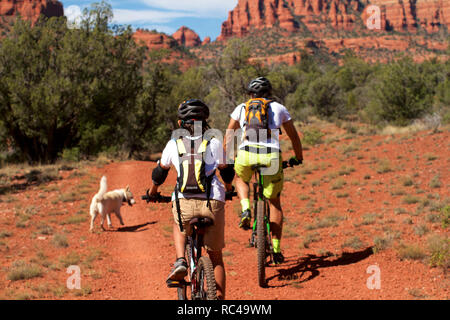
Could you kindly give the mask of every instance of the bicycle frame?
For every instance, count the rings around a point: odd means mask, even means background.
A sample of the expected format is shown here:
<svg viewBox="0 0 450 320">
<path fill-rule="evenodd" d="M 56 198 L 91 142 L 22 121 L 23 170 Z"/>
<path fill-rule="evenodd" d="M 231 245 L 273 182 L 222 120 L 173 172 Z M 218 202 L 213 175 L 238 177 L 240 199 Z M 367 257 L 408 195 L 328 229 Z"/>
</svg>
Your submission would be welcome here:
<svg viewBox="0 0 450 320">
<path fill-rule="evenodd" d="M 200 259 L 202 255 L 203 239 L 203 234 L 199 234 L 195 227 L 191 236 L 187 237 L 188 243 L 190 247 L 189 266 L 190 274 L 189 274 L 191 282 L 191 292 L 195 299 L 199 299 L 202 298 L 198 296 L 202 291 L 203 288 L 201 288 L 202 284 L 197 283 L 195 280 L 195 275 L 198 271 L 197 264 Z"/>
<path fill-rule="evenodd" d="M 254 237 L 256 236 L 257 224 L 257 215 L 256 217 L 257 208 L 256 210 L 257 201 L 264 201 L 265 205 L 265 215 L 264 219 L 266 227 L 266 232 L 269 237 L 268 244 L 270 249 L 272 245 L 270 240 L 271 236 L 270 217 L 270 207 L 268 201 L 265 197 L 263 193 L 264 177 L 259 170 L 255 170 L 255 178 L 256 182 L 253 184 L 254 200 L 254 206 L 253 210 L 254 214 L 254 220 L 252 238 L 251 242 L 254 246 Z"/>
</svg>

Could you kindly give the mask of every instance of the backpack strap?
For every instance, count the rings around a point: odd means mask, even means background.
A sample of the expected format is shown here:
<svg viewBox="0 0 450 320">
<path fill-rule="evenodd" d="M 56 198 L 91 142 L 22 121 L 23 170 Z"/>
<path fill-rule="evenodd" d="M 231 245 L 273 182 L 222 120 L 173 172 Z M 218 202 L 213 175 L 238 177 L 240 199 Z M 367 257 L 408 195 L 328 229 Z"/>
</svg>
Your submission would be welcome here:
<svg viewBox="0 0 450 320">
<path fill-rule="evenodd" d="M 184 230 L 182 219 L 181 211 L 181 207 L 179 199 L 179 195 L 178 193 L 181 188 L 179 179 L 177 179 L 177 181 L 174 192 L 175 198 L 175 203 L 177 211 L 180 231 L 183 232 Z M 181 161 L 181 157 L 185 154 L 187 153 L 182 139 L 177 139 L 176 142 L 178 154 L 180 158 L 180 167 L 183 167 L 183 163 Z M 188 173 L 188 168 L 183 168 L 183 170 L 181 170 L 180 174 L 187 175 Z M 185 182 L 187 177 L 184 177 Z"/>
<path fill-rule="evenodd" d="M 206 183 L 206 187 L 205 185 L 206 191 L 207 205 L 211 211 L 212 209 L 210 201 L 212 186 L 212 181 L 216 173 L 216 171 L 215 171 L 209 176 L 205 177 Z M 203 154 L 203 157 L 205 157 L 206 155 L 206 151 L 211 142 L 211 140 L 204 139 L 198 151 L 198 152 Z M 205 159 L 203 158 L 203 162 L 204 163 L 205 163 Z M 206 171 L 205 174 L 206 176 Z"/>
<path fill-rule="evenodd" d="M 181 156 L 187 153 L 185 146 L 182 139 L 178 139 L 177 141 L 176 139 L 177 148 L 179 156 Z"/>
<path fill-rule="evenodd" d="M 179 190 L 179 183 L 178 180 L 174 191 L 175 197 L 175 203 L 177 211 L 179 223 L 179 227 L 181 232 L 185 231 L 184 230 L 182 220 L 181 211 L 181 207 L 178 194 Z"/>
</svg>

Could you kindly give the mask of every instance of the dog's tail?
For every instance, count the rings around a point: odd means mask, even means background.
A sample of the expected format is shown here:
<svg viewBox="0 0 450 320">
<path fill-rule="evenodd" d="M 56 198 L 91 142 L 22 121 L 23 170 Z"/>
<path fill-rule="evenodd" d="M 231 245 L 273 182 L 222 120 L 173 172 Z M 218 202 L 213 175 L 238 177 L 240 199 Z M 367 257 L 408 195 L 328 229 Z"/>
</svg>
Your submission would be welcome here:
<svg viewBox="0 0 450 320">
<path fill-rule="evenodd" d="M 104 193 L 105 195 L 107 191 L 107 180 L 106 176 L 103 176 L 101 179 L 100 184 L 100 188 L 97 194 L 97 200 L 100 201 L 103 197 Z"/>
</svg>

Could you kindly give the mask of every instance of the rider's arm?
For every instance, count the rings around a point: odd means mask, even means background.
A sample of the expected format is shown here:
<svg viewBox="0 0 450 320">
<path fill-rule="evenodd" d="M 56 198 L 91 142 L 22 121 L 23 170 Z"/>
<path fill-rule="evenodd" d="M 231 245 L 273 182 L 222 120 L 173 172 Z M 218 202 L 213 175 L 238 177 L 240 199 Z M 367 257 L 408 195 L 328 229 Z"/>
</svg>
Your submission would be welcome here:
<svg viewBox="0 0 450 320">
<path fill-rule="evenodd" d="M 160 185 L 162 185 L 165 181 L 167 177 L 170 167 L 166 167 L 159 162 L 158 163 L 157 167 L 153 170 L 152 175 L 152 181 L 153 183 L 150 192 L 151 195 L 155 195 L 158 193 L 158 189 Z"/>
<path fill-rule="evenodd" d="M 283 127 L 285 131 L 289 137 L 292 143 L 296 158 L 300 161 L 304 160 L 303 159 L 303 151 L 301 141 L 297 131 L 294 124 L 293 120 L 289 120 L 283 124 Z"/>
<path fill-rule="evenodd" d="M 152 172 L 152 186 L 150 190 L 150 195 L 157 195 L 159 186 L 163 184 L 167 178 L 169 171 L 171 167 L 173 154 L 177 154 L 176 142 L 172 140 L 167 143 L 167 144 L 162 153 L 161 159 L 158 162 L 157 166 Z"/>
<path fill-rule="evenodd" d="M 225 155 L 232 154 L 231 152 L 228 152 L 228 148 L 233 147 L 234 147 L 232 141 L 234 138 L 234 131 L 240 128 L 240 124 L 239 121 L 235 120 L 232 118 L 231 117 L 229 124 L 228 128 L 227 128 L 224 140 L 224 147 Z"/>
</svg>

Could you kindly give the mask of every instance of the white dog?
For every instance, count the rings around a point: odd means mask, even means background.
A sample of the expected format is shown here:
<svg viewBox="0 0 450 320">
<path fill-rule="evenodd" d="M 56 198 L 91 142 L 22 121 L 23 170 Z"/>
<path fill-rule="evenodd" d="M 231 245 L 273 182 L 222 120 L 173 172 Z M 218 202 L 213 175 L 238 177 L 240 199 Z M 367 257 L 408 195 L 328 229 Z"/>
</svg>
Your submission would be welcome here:
<svg viewBox="0 0 450 320">
<path fill-rule="evenodd" d="M 90 226 L 90 231 L 93 232 L 94 226 L 94 222 L 99 212 L 101 216 L 101 226 L 103 230 L 105 230 L 103 225 L 104 223 L 105 216 L 107 217 L 108 227 L 112 229 L 112 225 L 110 215 L 111 213 L 115 213 L 121 224 L 124 225 L 122 217 L 120 211 L 122 204 L 126 202 L 131 206 L 135 205 L 135 201 L 128 185 L 125 189 L 114 190 L 114 191 L 107 192 L 107 180 L 105 176 L 102 176 L 100 183 L 100 188 L 97 194 L 93 197 L 90 208 L 91 221 Z"/>
</svg>

